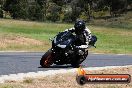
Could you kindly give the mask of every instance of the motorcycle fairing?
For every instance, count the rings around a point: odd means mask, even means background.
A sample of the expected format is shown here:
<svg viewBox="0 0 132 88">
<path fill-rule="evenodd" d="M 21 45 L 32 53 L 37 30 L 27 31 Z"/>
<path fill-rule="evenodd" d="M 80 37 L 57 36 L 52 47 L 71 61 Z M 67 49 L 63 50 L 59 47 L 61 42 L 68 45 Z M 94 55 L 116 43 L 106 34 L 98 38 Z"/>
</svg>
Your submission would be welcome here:
<svg viewBox="0 0 132 88">
<path fill-rule="evenodd" d="M 62 48 L 66 48 L 67 47 L 75 41 L 75 36 L 70 32 L 63 32 L 59 34 L 55 37 L 53 42 L 55 46 Z"/>
</svg>

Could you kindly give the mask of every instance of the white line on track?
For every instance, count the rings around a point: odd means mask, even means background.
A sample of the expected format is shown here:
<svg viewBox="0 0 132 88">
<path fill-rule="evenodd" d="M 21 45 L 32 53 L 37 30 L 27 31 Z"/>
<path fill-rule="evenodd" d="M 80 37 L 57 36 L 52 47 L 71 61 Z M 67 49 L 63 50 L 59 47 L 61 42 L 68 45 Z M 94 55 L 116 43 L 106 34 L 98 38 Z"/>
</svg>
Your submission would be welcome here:
<svg viewBox="0 0 132 88">
<path fill-rule="evenodd" d="M 5 83 L 7 81 L 20 81 L 20 82 L 24 80 L 26 78 L 38 78 L 42 77 L 40 78 L 47 76 L 59 74 L 70 73 L 71 73 L 75 72 L 73 73 L 77 72 L 77 68 L 72 68 L 74 69 L 68 69 L 70 70 L 65 69 L 55 70 L 41 71 L 35 72 L 21 73 L 16 74 L 2 75 L 0 77 L 0 83 Z M 112 69 L 111 68 L 126 67 L 130 66 L 132 65 L 128 65 L 126 66 L 113 66 L 99 67 L 93 67 L 83 68 L 83 69 L 88 71 L 95 70 Z"/>
</svg>

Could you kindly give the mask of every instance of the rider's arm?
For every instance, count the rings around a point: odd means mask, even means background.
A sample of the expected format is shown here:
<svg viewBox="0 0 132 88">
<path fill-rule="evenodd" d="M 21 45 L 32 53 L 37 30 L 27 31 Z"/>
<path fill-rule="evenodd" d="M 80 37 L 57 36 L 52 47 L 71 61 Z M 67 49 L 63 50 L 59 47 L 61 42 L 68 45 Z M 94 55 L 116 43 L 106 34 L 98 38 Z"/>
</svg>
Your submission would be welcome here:
<svg viewBox="0 0 132 88">
<path fill-rule="evenodd" d="M 86 44 L 88 45 L 91 40 L 92 37 L 91 32 L 86 26 L 85 32 L 86 30 Z"/>
<path fill-rule="evenodd" d="M 86 49 L 88 48 L 88 45 L 82 45 L 80 46 L 76 46 L 76 48 L 80 48 L 83 49 L 81 48 Z"/>
<path fill-rule="evenodd" d="M 84 35 L 85 35 L 86 40 L 85 45 L 77 46 L 77 48 L 85 48 L 83 49 L 89 48 L 89 43 L 91 40 L 92 34 L 91 36 L 91 31 L 86 27 Z"/>
</svg>

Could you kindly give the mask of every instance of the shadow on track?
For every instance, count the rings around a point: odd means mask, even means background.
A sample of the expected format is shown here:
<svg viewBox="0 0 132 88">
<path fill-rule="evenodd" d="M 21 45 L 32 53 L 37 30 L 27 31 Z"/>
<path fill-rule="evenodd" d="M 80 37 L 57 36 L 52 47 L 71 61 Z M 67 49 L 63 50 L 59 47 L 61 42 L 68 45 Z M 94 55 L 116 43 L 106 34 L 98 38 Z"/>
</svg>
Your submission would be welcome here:
<svg viewBox="0 0 132 88">
<path fill-rule="evenodd" d="M 40 68 L 74 68 L 70 65 L 53 65 L 49 67 L 37 67 Z"/>
<path fill-rule="evenodd" d="M 75 68 L 70 65 L 53 65 L 49 67 L 37 67 L 40 68 Z M 79 65 L 82 67 L 87 67 L 84 65 Z"/>
</svg>

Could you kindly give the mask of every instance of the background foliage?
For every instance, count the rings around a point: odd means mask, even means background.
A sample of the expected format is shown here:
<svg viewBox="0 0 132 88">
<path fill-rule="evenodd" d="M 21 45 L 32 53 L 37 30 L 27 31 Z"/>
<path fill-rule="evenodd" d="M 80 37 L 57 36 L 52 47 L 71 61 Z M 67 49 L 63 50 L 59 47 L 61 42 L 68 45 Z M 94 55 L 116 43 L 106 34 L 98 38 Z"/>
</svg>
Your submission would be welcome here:
<svg viewBox="0 0 132 88">
<path fill-rule="evenodd" d="M 107 18 L 119 16 L 123 14 L 126 14 L 127 12 L 132 10 L 132 1 L 130 0 L 0 0 L 0 17 L 3 18 L 7 18 L 7 13 L 9 17 L 13 19 L 33 20 L 36 21 L 50 21 L 57 22 L 55 21 L 66 22 L 74 22 L 75 20 L 80 18 L 86 21 L 90 21 L 99 18 L 103 18 L 107 19 Z"/>
</svg>

